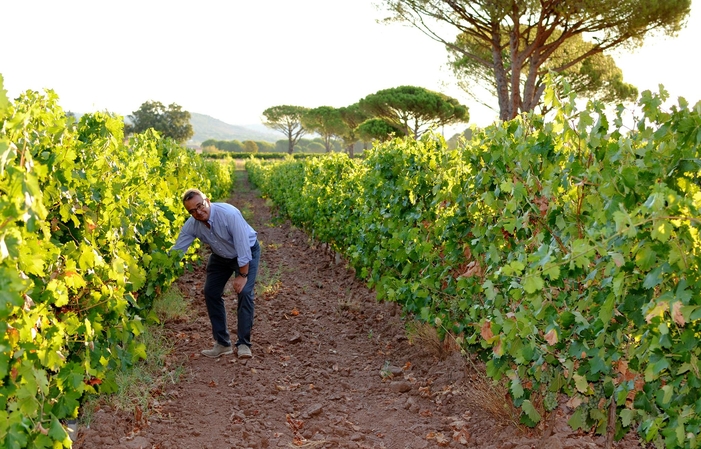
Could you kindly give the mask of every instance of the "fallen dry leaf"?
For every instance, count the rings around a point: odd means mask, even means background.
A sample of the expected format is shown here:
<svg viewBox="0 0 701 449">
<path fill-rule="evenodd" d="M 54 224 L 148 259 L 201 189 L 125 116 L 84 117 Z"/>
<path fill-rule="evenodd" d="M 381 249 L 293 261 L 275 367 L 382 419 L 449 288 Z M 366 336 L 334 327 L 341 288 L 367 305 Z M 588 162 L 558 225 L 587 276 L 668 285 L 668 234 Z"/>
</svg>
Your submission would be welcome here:
<svg viewBox="0 0 701 449">
<path fill-rule="evenodd" d="M 575 409 L 581 405 L 582 401 L 582 399 L 578 397 L 574 396 L 568 400 L 566 404 L 569 408 L 574 409 Z"/>
<path fill-rule="evenodd" d="M 450 439 L 441 433 L 436 437 L 436 441 L 439 446 L 444 447 L 449 445 L 450 441 Z"/>
<path fill-rule="evenodd" d="M 458 431 L 454 431 L 453 438 L 453 440 L 463 445 L 467 445 L 468 442 L 470 438 L 470 434 L 467 429 L 462 428 L 464 429 L 462 429 Z"/>
</svg>

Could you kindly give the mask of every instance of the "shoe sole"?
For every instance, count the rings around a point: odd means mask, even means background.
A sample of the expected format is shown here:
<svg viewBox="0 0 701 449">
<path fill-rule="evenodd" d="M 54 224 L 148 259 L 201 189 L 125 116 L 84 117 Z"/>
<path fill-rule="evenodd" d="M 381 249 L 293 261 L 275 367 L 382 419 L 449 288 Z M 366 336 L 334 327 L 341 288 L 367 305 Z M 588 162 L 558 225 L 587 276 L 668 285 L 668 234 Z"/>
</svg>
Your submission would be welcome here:
<svg viewBox="0 0 701 449">
<path fill-rule="evenodd" d="M 209 354 L 204 351 L 201 352 L 202 354 L 203 355 L 210 358 L 217 358 L 224 355 L 228 355 L 233 353 L 233 351 L 231 348 L 230 350 L 217 354 L 211 355 Z"/>
</svg>

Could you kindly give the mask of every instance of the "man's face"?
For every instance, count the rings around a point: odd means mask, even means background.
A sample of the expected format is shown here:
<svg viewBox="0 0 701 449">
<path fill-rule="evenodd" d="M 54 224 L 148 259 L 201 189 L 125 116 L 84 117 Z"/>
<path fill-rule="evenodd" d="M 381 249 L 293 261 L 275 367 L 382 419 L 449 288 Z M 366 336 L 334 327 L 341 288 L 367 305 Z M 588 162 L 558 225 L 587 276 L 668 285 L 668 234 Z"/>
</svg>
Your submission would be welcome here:
<svg viewBox="0 0 701 449">
<path fill-rule="evenodd" d="M 200 221 L 205 222 L 209 220 L 211 209 L 211 204 L 209 200 L 198 195 L 196 195 L 191 198 L 183 203 L 187 211 L 196 219 Z"/>
</svg>

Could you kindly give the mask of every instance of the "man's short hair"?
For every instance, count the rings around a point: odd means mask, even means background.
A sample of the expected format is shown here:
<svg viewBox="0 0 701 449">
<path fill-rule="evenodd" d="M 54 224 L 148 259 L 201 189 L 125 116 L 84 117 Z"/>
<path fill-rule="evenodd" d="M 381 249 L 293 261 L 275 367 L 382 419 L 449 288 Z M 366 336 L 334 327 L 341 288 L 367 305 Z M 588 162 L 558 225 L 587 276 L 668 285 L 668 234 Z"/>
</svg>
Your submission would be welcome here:
<svg viewBox="0 0 701 449">
<path fill-rule="evenodd" d="M 193 188 L 186 191 L 185 191 L 182 197 L 182 202 L 184 203 L 189 200 L 198 195 L 204 200 L 207 197 L 198 189 Z"/>
</svg>

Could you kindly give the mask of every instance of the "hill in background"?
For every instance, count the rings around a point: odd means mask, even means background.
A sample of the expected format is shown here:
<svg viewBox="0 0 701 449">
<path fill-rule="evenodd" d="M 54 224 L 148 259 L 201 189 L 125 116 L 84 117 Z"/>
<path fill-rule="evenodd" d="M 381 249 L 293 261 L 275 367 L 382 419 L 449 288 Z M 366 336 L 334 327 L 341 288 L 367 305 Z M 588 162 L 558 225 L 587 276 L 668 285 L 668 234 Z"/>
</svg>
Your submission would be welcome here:
<svg viewBox="0 0 701 449">
<path fill-rule="evenodd" d="M 238 140 L 242 142 L 246 140 L 271 142 L 273 143 L 286 137 L 282 134 L 268 128 L 261 124 L 249 125 L 242 126 L 229 124 L 207 115 L 191 112 L 191 118 L 190 122 L 193 128 L 194 134 L 188 143 L 192 145 L 198 145 L 207 140 L 212 139 L 224 141 Z"/>
</svg>

